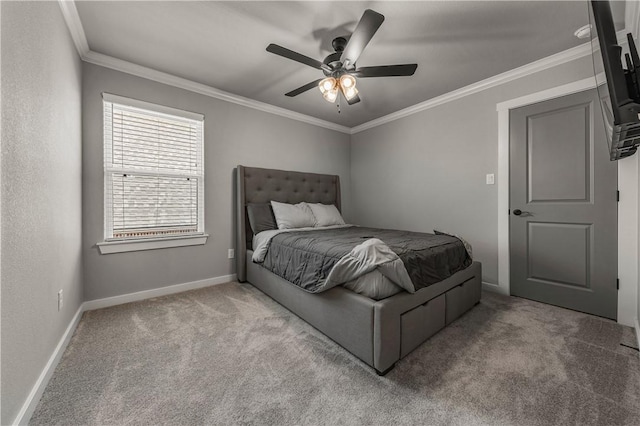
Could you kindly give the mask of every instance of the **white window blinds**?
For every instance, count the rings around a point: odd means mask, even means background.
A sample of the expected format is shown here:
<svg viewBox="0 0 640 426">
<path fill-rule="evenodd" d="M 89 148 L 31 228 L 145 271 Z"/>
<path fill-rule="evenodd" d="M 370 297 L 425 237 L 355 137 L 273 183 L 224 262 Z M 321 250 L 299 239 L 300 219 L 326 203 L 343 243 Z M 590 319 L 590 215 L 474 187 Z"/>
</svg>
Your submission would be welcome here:
<svg viewBox="0 0 640 426">
<path fill-rule="evenodd" d="M 139 239 L 191 235 L 204 233 L 203 115 L 197 114 L 103 93 L 104 122 L 105 222 L 105 240 Z"/>
</svg>

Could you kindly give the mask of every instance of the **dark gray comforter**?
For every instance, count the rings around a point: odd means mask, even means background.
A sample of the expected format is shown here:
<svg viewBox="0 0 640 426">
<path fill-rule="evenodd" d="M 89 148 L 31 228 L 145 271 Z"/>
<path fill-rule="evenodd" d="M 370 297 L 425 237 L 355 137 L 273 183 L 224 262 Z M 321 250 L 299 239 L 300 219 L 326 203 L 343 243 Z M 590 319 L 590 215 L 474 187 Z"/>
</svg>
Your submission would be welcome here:
<svg viewBox="0 0 640 426">
<path fill-rule="evenodd" d="M 416 290 L 438 282 L 469 266 L 473 262 L 460 239 L 447 235 L 441 235 L 360 227 L 288 232 L 275 235 L 271 241 L 262 266 L 283 278 L 311 292 L 322 291 L 322 284 L 335 264 L 355 247 L 368 239 L 375 238 L 382 240 L 402 261 Z"/>
</svg>

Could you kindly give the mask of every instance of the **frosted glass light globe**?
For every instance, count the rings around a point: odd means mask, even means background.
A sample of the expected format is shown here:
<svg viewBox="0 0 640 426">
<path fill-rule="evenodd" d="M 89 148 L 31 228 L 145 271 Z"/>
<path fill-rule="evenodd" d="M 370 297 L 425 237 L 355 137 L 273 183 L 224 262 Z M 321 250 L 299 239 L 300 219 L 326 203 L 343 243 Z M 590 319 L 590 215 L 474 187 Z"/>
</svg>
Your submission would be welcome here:
<svg viewBox="0 0 640 426">
<path fill-rule="evenodd" d="M 328 77 L 324 79 L 319 83 L 319 88 L 321 92 L 323 94 L 331 90 L 336 86 L 336 82 L 335 78 L 331 77 Z"/>
<path fill-rule="evenodd" d="M 350 88 L 355 87 L 356 83 L 356 82 L 355 78 L 351 75 L 350 74 L 346 74 L 340 77 L 340 83 L 343 88 L 346 89 Z"/>
</svg>

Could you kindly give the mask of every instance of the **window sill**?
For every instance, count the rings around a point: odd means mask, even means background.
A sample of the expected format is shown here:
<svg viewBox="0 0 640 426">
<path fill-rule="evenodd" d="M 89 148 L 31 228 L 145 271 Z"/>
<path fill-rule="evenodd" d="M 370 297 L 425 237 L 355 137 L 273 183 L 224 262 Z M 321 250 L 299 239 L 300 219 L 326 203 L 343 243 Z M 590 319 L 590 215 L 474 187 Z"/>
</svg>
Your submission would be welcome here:
<svg viewBox="0 0 640 426">
<path fill-rule="evenodd" d="M 180 247 L 187 246 L 202 245 L 206 244 L 208 238 L 208 234 L 203 234 L 199 235 L 174 237 L 154 238 L 137 240 L 115 241 L 111 241 L 96 243 L 101 254 L 107 254 L 158 249 Z"/>
</svg>

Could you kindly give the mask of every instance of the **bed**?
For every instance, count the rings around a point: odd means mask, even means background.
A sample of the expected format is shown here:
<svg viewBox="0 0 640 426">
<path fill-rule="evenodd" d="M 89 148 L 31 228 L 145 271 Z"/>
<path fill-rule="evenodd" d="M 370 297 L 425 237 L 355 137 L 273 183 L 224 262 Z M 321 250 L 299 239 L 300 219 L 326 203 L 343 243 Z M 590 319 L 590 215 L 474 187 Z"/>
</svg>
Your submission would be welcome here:
<svg viewBox="0 0 640 426">
<path fill-rule="evenodd" d="M 237 233 L 236 252 L 238 281 L 250 283 L 336 342 L 364 362 L 375 369 L 378 374 L 384 375 L 394 367 L 396 362 L 404 357 L 433 335 L 459 317 L 479 302 L 481 291 L 481 264 L 476 262 L 445 279 L 420 289 L 412 294 L 404 291 L 380 300 L 375 300 L 339 286 L 320 293 L 310 293 L 253 262 L 252 232 L 247 213 L 247 205 L 253 203 L 268 203 L 272 201 L 294 204 L 302 202 L 332 204 L 341 209 L 340 181 L 339 176 L 239 166 L 236 171 L 237 193 Z"/>
</svg>

